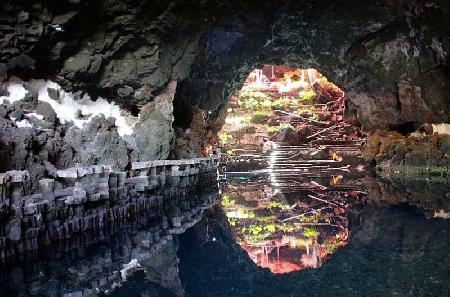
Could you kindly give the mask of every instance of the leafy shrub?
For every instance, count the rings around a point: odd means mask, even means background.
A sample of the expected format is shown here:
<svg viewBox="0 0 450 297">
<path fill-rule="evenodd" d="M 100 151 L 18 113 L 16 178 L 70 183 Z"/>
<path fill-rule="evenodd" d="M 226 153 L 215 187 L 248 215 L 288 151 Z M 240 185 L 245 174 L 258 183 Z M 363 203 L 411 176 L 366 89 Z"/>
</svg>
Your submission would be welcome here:
<svg viewBox="0 0 450 297">
<path fill-rule="evenodd" d="M 222 197 L 221 204 L 225 207 L 229 207 L 234 205 L 235 204 L 235 200 L 231 200 L 229 196 L 227 195 L 223 195 Z"/>
<path fill-rule="evenodd" d="M 259 91 L 255 91 L 250 87 L 247 86 L 247 87 L 242 88 L 239 94 L 239 97 L 245 99 L 254 99 L 258 101 L 262 101 L 269 98 L 269 96 L 268 95 L 264 93 Z"/>
<path fill-rule="evenodd" d="M 226 132 L 225 132 L 218 134 L 219 139 L 219 142 L 224 145 L 226 145 L 229 141 L 229 140 L 233 138 L 231 135 Z"/>
<path fill-rule="evenodd" d="M 241 109 L 248 110 L 257 110 L 259 105 L 259 102 L 256 100 L 252 98 L 248 99 L 238 99 L 238 104 Z"/>
<path fill-rule="evenodd" d="M 283 123 L 285 124 L 281 124 L 280 127 L 279 126 L 281 132 L 292 132 L 294 131 L 294 127 L 291 124 L 287 123 Z"/>
<path fill-rule="evenodd" d="M 268 207 L 268 209 L 279 208 L 281 209 L 283 205 L 281 202 L 275 201 L 270 201 Z"/>
<path fill-rule="evenodd" d="M 267 110 L 271 108 L 272 106 L 272 101 L 270 99 L 266 99 L 261 102 L 260 103 L 260 107 L 263 109 Z"/>
<path fill-rule="evenodd" d="M 238 104 L 241 109 L 252 110 L 269 110 L 272 106 L 272 99 L 273 99 L 271 95 L 260 91 L 256 91 L 252 88 L 246 85 L 239 93 Z"/>
<path fill-rule="evenodd" d="M 300 114 L 311 114 L 315 113 L 315 111 L 314 107 L 305 107 L 297 109 L 294 113 L 302 115 Z"/>
<path fill-rule="evenodd" d="M 269 117 L 266 113 L 260 112 L 255 112 L 252 117 L 251 122 L 257 124 L 262 124 L 266 122 L 269 118 Z"/>
<path fill-rule="evenodd" d="M 289 107 L 291 105 L 291 101 L 290 99 L 286 97 L 282 97 L 282 98 L 272 101 L 272 109 L 281 109 Z"/>
<path fill-rule="evenodd" d="M 310 90 L 308 91 L 303 91 L 299 93 L 301 102 L 308 104 L 313 104 L 316 97 L 316 93 L 314 91 Z"/>
<path fill-rule="evenodd" d="M 294 113 L 301 115 L 309 115 L 312 119 L 317 120 L 319 119 L 318 115 L 314 107 L 308 107 L 306 108 L 301 108 L 294 111 Z"/>
<path fill-rule="evenodd" d="M 268 209 L 271 210 L 276 208 L 281 209 L 288 209 L 291 207 L 287 204 L 284 204 L 280 202 L 276 201 L 270 201 L 268 205 Z"/>
<path fill-rule="evenodd" d="M 274 134 L 280 131 L 280 127 L 278 126 L 270 126 L 267 128 L 267 132 L 270 134 Z"/>
<path fill-rule="evenodd" d="M 306 237 L 316 237 L 321 234 L 317 231 L 313 228 L 306 227 L 305 229 L 304 227 L 303 235 Z"/>
</svg>

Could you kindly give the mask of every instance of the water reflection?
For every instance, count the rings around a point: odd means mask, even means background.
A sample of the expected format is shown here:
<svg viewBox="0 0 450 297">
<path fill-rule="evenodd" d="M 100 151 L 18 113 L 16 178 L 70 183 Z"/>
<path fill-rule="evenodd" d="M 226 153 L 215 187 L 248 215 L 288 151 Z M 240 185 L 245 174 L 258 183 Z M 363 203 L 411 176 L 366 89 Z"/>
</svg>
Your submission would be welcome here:
<svg viewBox="0 0 450 297">
<path fill-rule="evenodd" d="M 146 290 L 155 296 L 183 296 L 182 284 L 178 276 L 178 245 L 177 236 L 200 221 L 205 210 L 218 203 L 218 190 L 213 188 L 203 192 L 181 197 L 175 197 L 163 200 L 163 205 L 109 230 L 104 230 L 90 234 L 81 234 L 79 238 L 74 238 L 54 246 L 43 254 L 10 262 L 6 265 L 0 267 L 0 296 L 58 296 L 73 297 L 96 296 L 100 294 L 109 294 L 113 291 L 118 291 L 136 271 L 144 271 L 146 282 Z"/>
<path fill-rule="evenodd" d="M 119 297 L 142 296 L 184 296 L 188 297 L 253 296 L 450 296 L 449 278 L 450 272 L 450 221 L 434 217 L 434 213 L 450 213 L 448 197 L 450 190 L 447 183 L 376 179 L 367 177 L 350 177 L 345 175 L 337 186 L 327 184 L 328 178 L 295 179 L 299 183 L 295 191 L 288 191 L 286 187 L 276 192 L 264 176 L 242 181 L 232 180 L 227 183 L 220 201 L 222 205 L 212 206 L 218 199 L 217 193 L 170 201 L 148 221 L 141 219 L 134 223 L 102 234 L 86 235 L 86 240 L 75 249 L 64 250 L 64 246 L 56 247 L 40 257 L 17 262 L 0 269 L 0 296 L 107 296 Z M 258 234 L 244 237 L 241 228 L 258 224 L 265 225 Z M 181 216 L 181 227 L 173 226 L 171 216 Z M 337 205 L 330 205 L 307 195 L 325 199 Z M 312 180 L 322 186 L 310 187 Z M 245 247 L 244 238 L 252 242 Z"/>
<path fill-rule="evenodd" d="M 277 192 L 264 176 L 242 181 L 230 180 L 224 188 L 219 206 L 217 192 L 167 201 L 164 207 L 151 215 L 151 220 L 138 219 L 135 223 L 100 234 L 85 235 L 86 241 L 80 240 L 77 248 L 56 247 L 37 258 L 17 262 L 0 268 L 0 296 L 105 296 L 119 297 L 142 296 L 210 297 L 227 296 L 417 296 L 450 296 L 448 277 L 450 273 L 450 221 L 434 217 L 435 213 L 450 213 L 448 197 L 450 190 L 447 183 L 376 179 L 368 177 L 350 177 L 345 174 L 337 186 L 327 184 L 328 178 L 292 179 L 298 183 L 294 192 L 282 187 Z M 258 224 L 265 225 L 258 234 L 243 232 L 264 246 L 253 244 L 245 245 L 241 228 Z M 174 216 L 181 217 L 181 226 L 174 226 Z M 335 206 L 307 196 L 314 196 L 336 204 Z M 310 187 L 312 180 L 322 186 Z"/>
<path fill-rule="evenodd" d="M 255 264 L 264 268 L 269 268 L 272 273 L 286 273 L 307 268 L 318 268 L 339 248 L 345 245 L 349 238 L 347 213 L 355 204 L 364 202 L 365 193 L 357 188 L 343 190 L 333 187 L 342 181 L 343 177 L 332 177 L 331 187 L 306 179 L 302 181 L 292 179 L 283 183 L 289 182 L 295 186 L 288 189 L 273 186 L 273 176 L 251 179 L 244 182 L 238 179 L 228 181 L 221 197 L 221 202 L 236 241 L 248 254 Z"/>
<path fill-rule="evenodd" d="M 270 269 L 263 268 L 253 260 L 239 242 L 235 243 L 236 231 L 234 226 L 230 226 L 225 210 L 217 208 L 207 213 L 206 217 L 196 226 L 181 236 L 179 253 L 180 261 L 180 278 L 185 285 L 185 296 L 277 296 L 281 297 L 288 296 L 450 296 L 449 280 L 450 266 L 450 221 L 426 217 L 427 210 L 394 201 L 390 204 L 367 200 L 347 210 L 348 238 L 345 246 L 340 247 L 317 269 L 304 269 L 281 274 L 275 273 Z M 435 200 L 435 206 L 440 208 L 450 188 L 445 184 L 440 187 L 441 200 Z M 419 196 L 411 196 L 416 201 L 428 200 L 431 193 L 421 192 Z M 386 188 L 394 189 L 401 183 L 393 184 L 383 180 L 377 180 Z M 218 240 L 211 242 L 206 240 L 204 234 L 208 230 L 212 230 L 212 235 Z M 272 256 L 276 257 L 275 251 L 268 256 Z"/>
</svg>

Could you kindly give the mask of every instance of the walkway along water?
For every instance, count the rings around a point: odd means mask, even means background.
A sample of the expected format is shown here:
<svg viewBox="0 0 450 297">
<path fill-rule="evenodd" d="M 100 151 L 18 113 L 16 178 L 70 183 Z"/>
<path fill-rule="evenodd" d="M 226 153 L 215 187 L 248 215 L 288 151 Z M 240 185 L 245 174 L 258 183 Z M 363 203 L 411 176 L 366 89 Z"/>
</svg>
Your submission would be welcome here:
<svg viewBox="0 0 450 297">
<path fill-rule="evenodd" d="M 71 239 L 74 235 L 93 230 L 107 229 L 111 226 L 137 216 L 163 204 L 163 200 L 172 197 L 180 197 L 216 185 L 216 170 L 218 166 L 218 159 L 213 155 L 211 158 L 202 158 L 183 160 L 161 160 L 142 162 L 133 162 L 129 173 L 112 171 L 109 166 L 101 165 L 79 168 L 71 168 L 57 171 L 57 179 L 39 179 L 39 191 L 32 191 L 37 186 L 32 184 L 26 171 L 10 171 L 0 175 L 0 203 L 2 226 L 0 230 L 0 260 L 3 262 L 15 256 L 37 251 L 43 247 L 59 241 Z M 174 216 L 169 223 L 176 228 L 181 226 L 181 217 Z"/>
</svg>

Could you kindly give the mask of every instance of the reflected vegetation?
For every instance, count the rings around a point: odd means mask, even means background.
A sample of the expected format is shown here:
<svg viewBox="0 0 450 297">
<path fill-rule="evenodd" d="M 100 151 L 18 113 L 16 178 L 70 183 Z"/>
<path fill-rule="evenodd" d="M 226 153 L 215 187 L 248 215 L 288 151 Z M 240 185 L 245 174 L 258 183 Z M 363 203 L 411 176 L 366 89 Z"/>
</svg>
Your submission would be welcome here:
<svg viewBox="0 0 450 297">
<path fill-rule="evenodd" d="M 237 243 L 247 252 L 249 256 L 259 267 L 268 268 L 274 273 L 286 273 L 307 268 L 318 268 L 338 249 L 346 244 L 349 238 L 347 214 L 350 208 L 356 204 L 362 204 L 365 196 L 363 191 L 340 191 L 326 187 L 324 189 L 307 187 L 284 193 L 271 185 L 267 178 L 261 177 L 257 179 L 244 182 L 237 180 L 228 182 L 221 197 L 221 203 Z M 331 186 L 336 185 L 331 179 Z"/>
</svg>

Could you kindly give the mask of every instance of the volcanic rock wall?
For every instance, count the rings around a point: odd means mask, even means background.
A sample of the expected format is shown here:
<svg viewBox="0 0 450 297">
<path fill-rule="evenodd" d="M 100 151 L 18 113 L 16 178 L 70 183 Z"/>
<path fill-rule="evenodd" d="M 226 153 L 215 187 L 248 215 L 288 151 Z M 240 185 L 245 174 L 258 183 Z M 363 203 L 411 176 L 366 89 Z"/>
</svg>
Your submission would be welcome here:
<svg viewBox="0 0 450 297">
<path fill-rule="evenodd" d="M 203 140 L 214 139 L 213 135 L 220 127 L 227 99 L 240 86 L 251 69 L 264 63 L 281 64 L 293 67 L 315 68 L 346 91 L 348 110 L 356 113 L 364 130 L 393 129 L 406 123 L 437 123 L 450 121 L 450 90 L 448 74 L 450 24 L 448 0 L 416 1 L 363 1 L 352 0 L 330 1 L 209 1 L 91 0 L 47 2 L 43 1 L 8 1 L 4 2 L 0 20 L 3 36 L 0 46 L 0 69 L 3 76 L 16 74 L 22 77 L 41 77 L 54 79 L 68 91 L 83 90 L 93 96 L 108 98 L 136 115 L 145 104 L 152 101 L 169 86 L 170 81 L 177 81 L 174 103 L 174 123 L 177 140 L 168 144 L 174 156 L 197 156 Z M 152 114 L 152 123 L 161 123 L 160 128 L 167 131 L 166 118 Z M 167 143 L 169 135 L 156 131 L 154 137 Z M 145 152 L 150 156 L 164 157 L 158 150 Z M 145 140 L 139 145 L 146 146 Z"/>
</svg>

